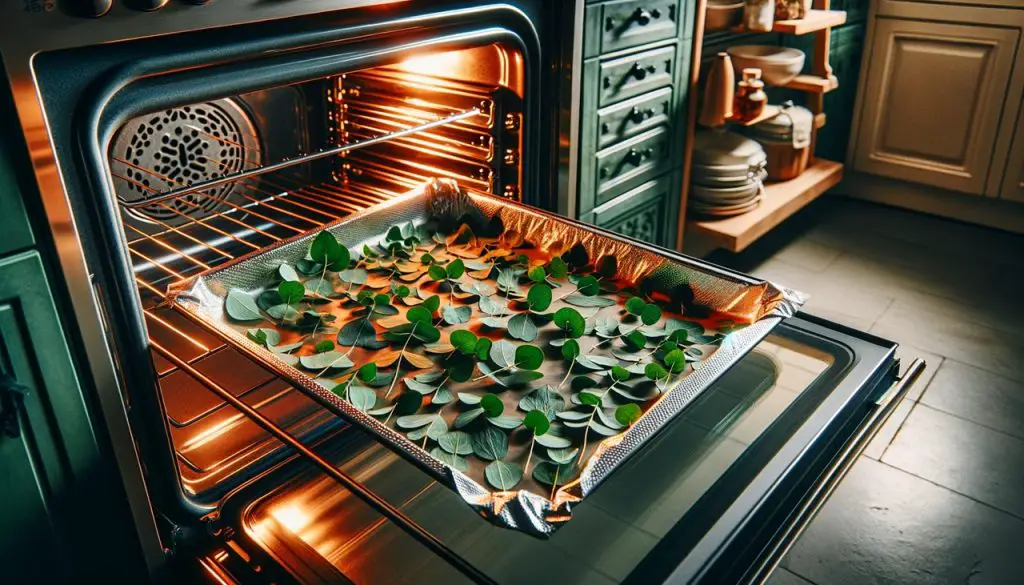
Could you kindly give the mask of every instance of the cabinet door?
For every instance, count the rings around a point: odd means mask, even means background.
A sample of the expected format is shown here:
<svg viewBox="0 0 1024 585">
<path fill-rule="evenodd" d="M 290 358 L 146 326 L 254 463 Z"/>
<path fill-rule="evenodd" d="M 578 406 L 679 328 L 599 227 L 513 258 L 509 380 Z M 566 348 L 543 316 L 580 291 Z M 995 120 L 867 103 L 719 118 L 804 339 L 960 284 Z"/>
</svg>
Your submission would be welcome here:
<svg viewBox="0 0 1024 585">
<path fill-rule="evenodd" d="M 98 461 L 98 450 L 90 428 L 85 407 L 38 253 L 26 252 L 0 261 L 0 372 L 3 376 L 0 420 L 6 421 L 0 430 L 0 513 L 0 581 L 7 583 L 41 583 L 72 582 L 76 572 L 84 569 L 73 560 L 82 545 L 61 538 L 72 533 L 68 525 L 80 517 L 75 510 L 85 504 L 74 499 L 87 490 L 75 484 L 74 478 L 88 482 L 89 470 Z M 79 533 L 94 533 L 98 526 L 72 526 Z M 24 396 L 11 392 L 13 379 L 24 389 Z"/>
<path fill-rule="evenodd" d="M 1024 105 L 1022 103 L 1014 129 L 1014 137 L 1012 147 L 1001 185 L 1000 195 L 1003 199 L 1024 202 Z M 1024 67 L 1024 55 L 1017 59 L 1021 63 L 1020 67 Z M 1009 128 L 1008 123 L 1003 128 Z"/>
<path fill-rule="evenodd" d="M 944 24 L 892 19 L 877 19 L 865 89 L 861 125 L 854 161 L 855 168 L 859 171 L 976 194 L 983 194 L 1018 44 L 1019 30 L 975 25 Z"/>
<path fill-rule="evenodd" d="M 584 215 L 583 220 L 620 234 L 671 249 L 675 247 L 675 242 L 679 195 L 679 172 L 673 172 L 664 175 L 634 189 Z"/>
</svg>

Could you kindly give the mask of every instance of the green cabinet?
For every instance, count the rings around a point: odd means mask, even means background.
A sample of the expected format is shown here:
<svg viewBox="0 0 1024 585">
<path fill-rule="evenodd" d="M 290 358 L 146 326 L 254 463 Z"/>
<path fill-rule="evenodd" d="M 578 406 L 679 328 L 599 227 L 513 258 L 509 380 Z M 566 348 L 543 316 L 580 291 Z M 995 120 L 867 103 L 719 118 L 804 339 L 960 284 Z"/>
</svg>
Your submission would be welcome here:
<svg viewBox="0 0 1024 585">
<path fill-rule="evenodd" d="M 0 259 L 0 409 L 0 502 L 0 580 L 7 584 L 71 582 L 79 569 L 73 561 L 78 544 L 66 541 L 66 535 L 97 528 L 76 525 L 82 503 L 75 500 L 88 492 L 78 482 L 86 481 L 100 457 L 62 330 L 38 253 L 29 251 Z"/>
<path fill-rule="evenodd" d="M 689 73 L 692 49 L 694 2 L 687 0 L 607 0 L 586 3 L 582 34 L 583 59 L 580 99 L 580 131 L 576 210 L 580 219 L 623 234 L 674 249 L 678 221 L 679 181 L 685 132 Z"/>
<path fill-rule="evenodd" d="M 10 152 L 13 148 L 7 143 L 14 134 L 8 133 L 4 136 L 0 136 L 0 221 L 2 221 L 2 233 L 0 233 L 0 256 L 18 250 L 26 249 L 32 246 L 34 242 L 24 205 L 23 198 L 16 181 L 14 171 L 14 163 L 11 159 Z M 4 109 L 0 106 L 0 114 L 5 113 Z"/>
</svg>

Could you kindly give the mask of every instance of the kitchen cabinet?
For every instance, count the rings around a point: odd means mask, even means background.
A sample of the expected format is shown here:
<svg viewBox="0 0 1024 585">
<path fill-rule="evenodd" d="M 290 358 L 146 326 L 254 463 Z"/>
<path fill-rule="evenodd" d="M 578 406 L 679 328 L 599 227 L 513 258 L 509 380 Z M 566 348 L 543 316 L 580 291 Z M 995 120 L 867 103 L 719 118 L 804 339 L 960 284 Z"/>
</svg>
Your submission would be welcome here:
<svg viewBox="0 0 1024 585">
<path fill-rule="evenodd" d="M 78 509 L 84 506 L 78 497 L 88 498 L 80 483 L 86 481 L 99 458 L 83 399 L 38 253 L 29 251 L 0 260 L 0 470 L 0 525 L 3 529 L 0 539 L 0 574 L 4 583 L 71 582 L 76 566 L 72 560 L 83 547 L 61 537 L 74 532 L 66 529 L 78 523 Z"/>
<path fill-rule="evenodd" d="M 670 173 L 638 187 L 585 215 L 583 220 L 618 233 L 667 248 L 673 248 L 675 237 L 674 229 L 678 208 L 680 187 L 677 173 Z"/>
<path fill-rule="evenodd" d="M 13 149 L 9 143 L 12 137 L 18 135 L 12 130 L 7 132 L 7 125 L 2 125 L 0 129 L 4 131 L 0 141 L 0 216 L 3 222 L 3 232 L 0 236 L 0 255 L 27 248 L 35 244 L 24 205 L 24 199 L 17 184 L 14 172 L 14 165 L 10 153 Z M 6 104 L 0 103 L 0 117 L 7 113 Z"/>
<path fill-rule="evenodd" d="M 1024 202 L 1024 102 L 1019 107 L 1019 112 L 1014 129 L 1015 133 L 1011 151 L 1001 185 L 1000 197 L 1007 200 Z"/>
<path fill-rule="evenodd" d="M 1010 85 L 1021 40 L 1021 29 L 974 24 L 957 24 L 878 18 L 874 25 L 873 39 L 869 48 L 870 62 L 862 93 L 862 118 L 854 156 L 854 168 L 859 171 L 979 195 L 984 193 Z"/>
</svg>

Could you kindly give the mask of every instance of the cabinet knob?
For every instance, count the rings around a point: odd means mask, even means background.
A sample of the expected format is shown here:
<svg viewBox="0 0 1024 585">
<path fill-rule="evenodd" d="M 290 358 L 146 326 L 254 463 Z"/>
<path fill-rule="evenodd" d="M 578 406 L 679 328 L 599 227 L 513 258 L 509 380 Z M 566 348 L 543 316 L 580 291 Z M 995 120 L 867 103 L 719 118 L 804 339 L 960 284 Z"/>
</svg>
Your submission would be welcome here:
<svg viewBox="0 0 1024 585">
<path fill-rule="evenodd" d="M 626 157 L 626 161 L 634 166 L 638 166 L 652 156 L 653 152 L 651 148 L 647 148 L 643 150 L 630 149 Z"/>
<path fill-rule="evenodd" d="M 629 117 L 631 121 L 637 124 L 651 118 L 655 114 L 655 110 L 652 108 L 641 109 L 635 106 L 631 109 Z"/>
<path fill-rule="evenodd" d="M 28 392 L 28 388 L 15 380 L 11 375 L 0 372 L 0 434 L 13 438 L 20 436 L 20 431 L 18 414 L 20 405 Z"/>
<path fill-rule="evenodd" d="M 631 72 L 634 78 L 641 81 L 645 79 L 648 74 L 654 72 L 648 70 L 654 68 L 650 67 L 646 68 L 639 63 L 635 63 L 632 68 Z"/>
<path fill-rule="evenodd" d="M 649 11 L 643 8 L 637 8 L 634 14 L 634 20 L 641 26 L 647 26 L 651 21 L 654 15 Z"/>
</svg>

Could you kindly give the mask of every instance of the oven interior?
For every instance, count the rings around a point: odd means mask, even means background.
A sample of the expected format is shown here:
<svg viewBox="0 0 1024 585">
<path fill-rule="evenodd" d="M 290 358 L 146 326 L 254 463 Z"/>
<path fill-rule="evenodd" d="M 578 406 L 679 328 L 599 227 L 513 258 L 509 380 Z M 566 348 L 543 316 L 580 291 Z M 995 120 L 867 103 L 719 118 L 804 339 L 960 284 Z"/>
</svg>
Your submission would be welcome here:
<svg viewBox="0 0 1024 585">
<path fill-rule="evenodd" d="M 294 435 L 311 442 L 339 428 L 342 422 L 291 386 L 164 305 L 164 292 L 170 283 L 321 226 L 415 188 L 432 177 L 452 177 L 466 190 L 520 200 L 523 181 L 523 107 L 525 91 L 524 57 L 518 48 L 496 43 L 414 55 L 389 64 L 153 112 L 129 120 L 115 132 L 107 150 L 112 183 L 120 208 L 121 221 L 150 341 L 170 351 Z M 211 506 L 233 486 L 284 455 L 280 443 L 185 372 L 154 352 L 153 360 L 183 492 L 196 503 Z M 452 117 L 461 119 L 384 140 L 384 136 Z"/>
</svg>

